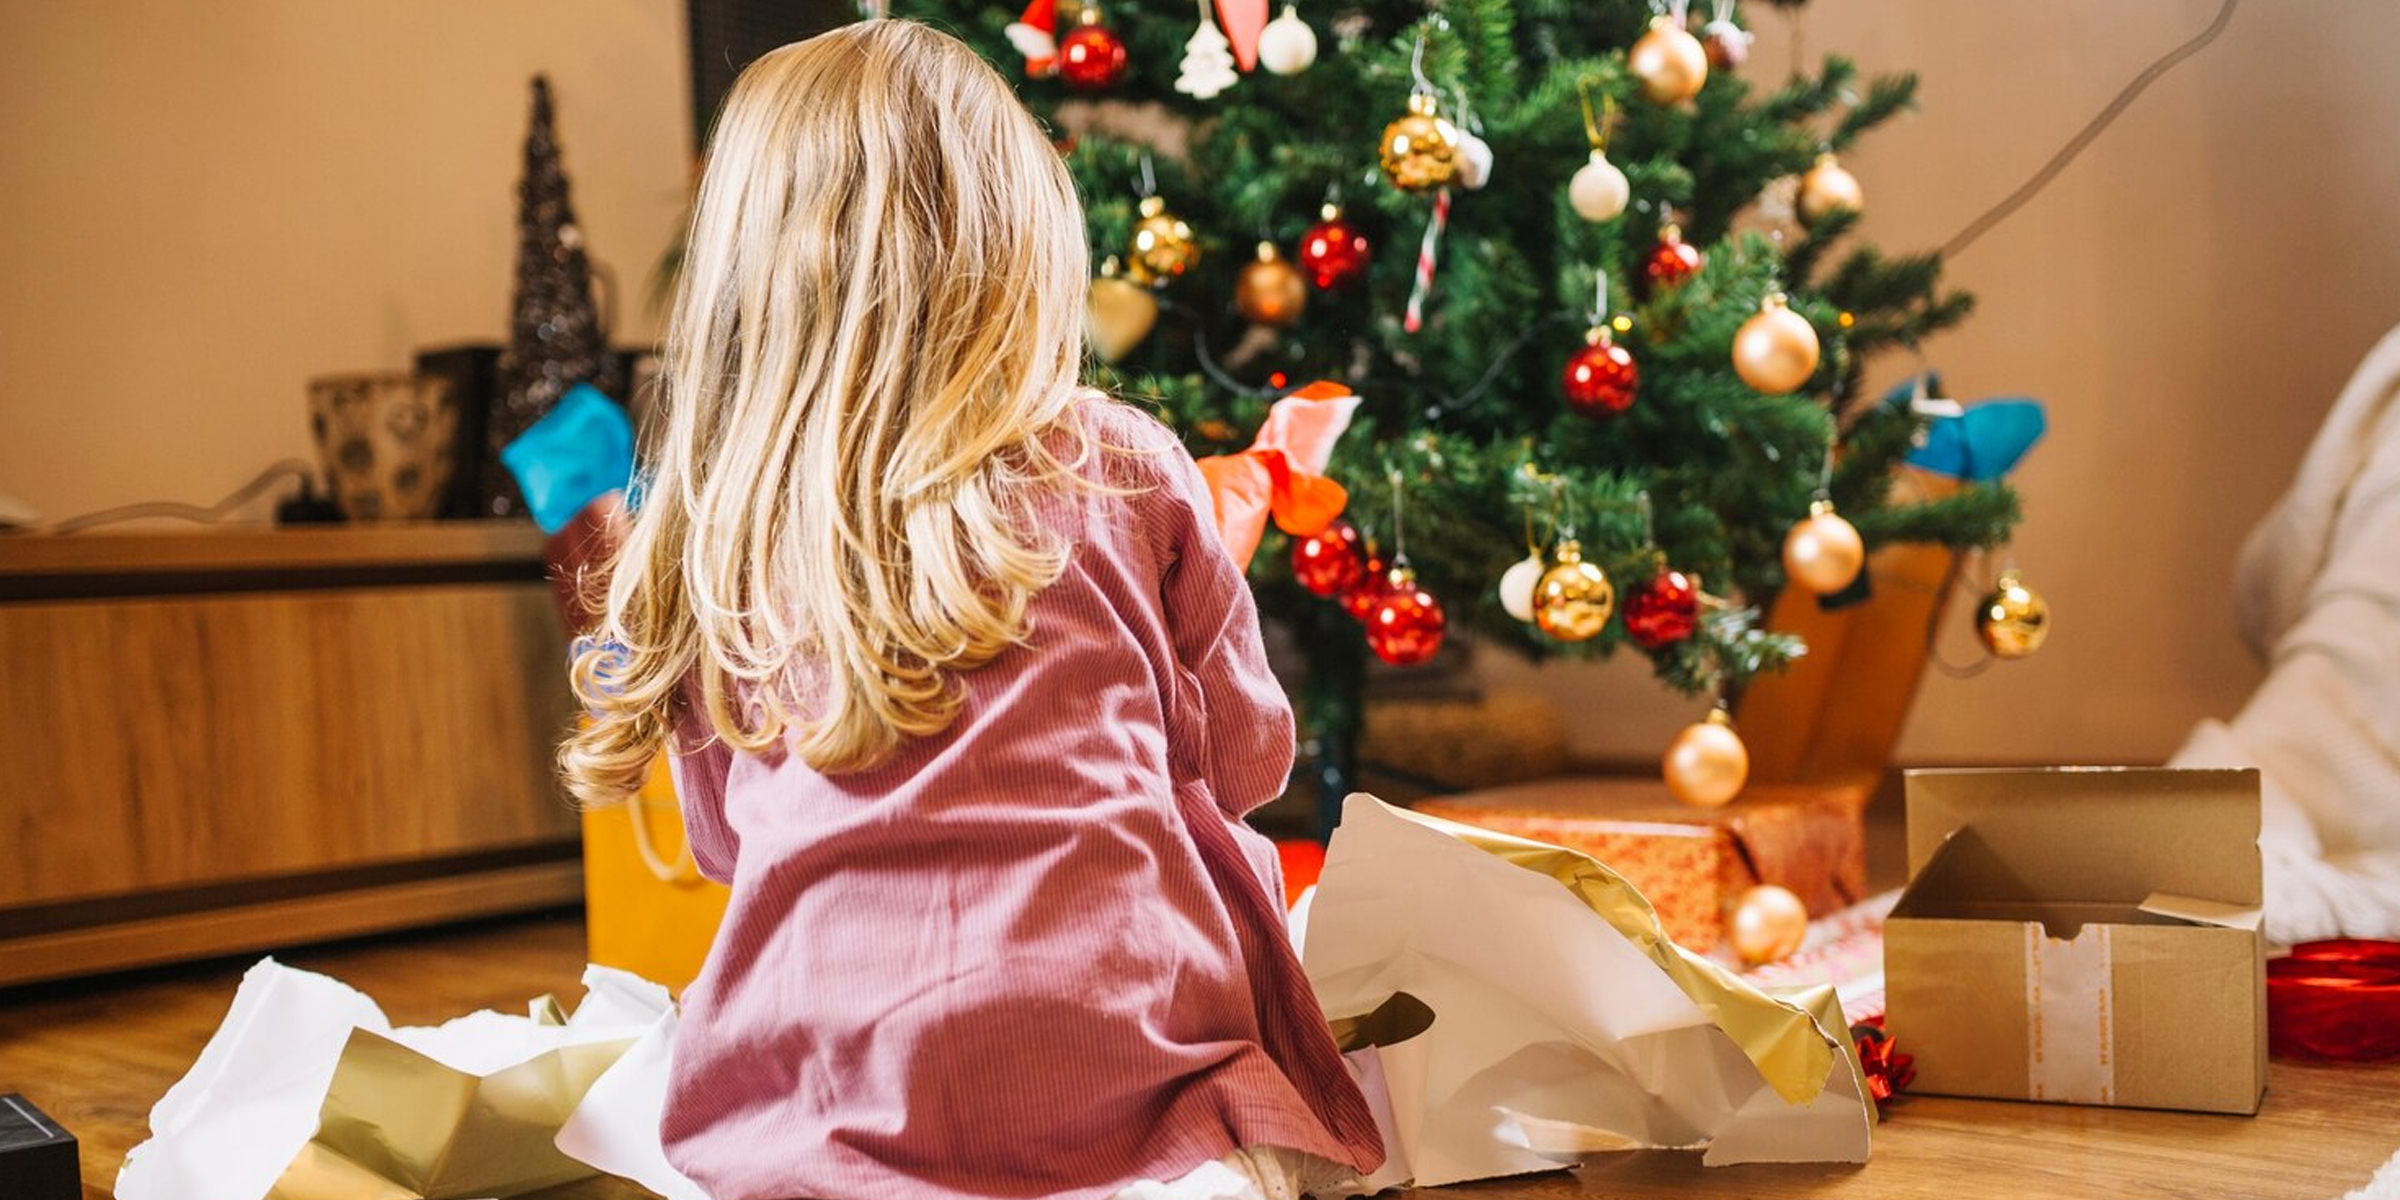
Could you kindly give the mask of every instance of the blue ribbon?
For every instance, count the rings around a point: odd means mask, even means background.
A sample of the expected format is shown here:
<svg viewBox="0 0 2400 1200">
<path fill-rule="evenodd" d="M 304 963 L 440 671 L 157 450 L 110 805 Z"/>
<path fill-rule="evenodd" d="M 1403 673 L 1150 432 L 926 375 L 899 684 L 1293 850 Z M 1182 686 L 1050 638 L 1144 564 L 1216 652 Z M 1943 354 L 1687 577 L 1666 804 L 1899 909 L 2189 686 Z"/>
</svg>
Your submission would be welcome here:
<svg viewBox="0 0 2400 1200">
<path fill-rule="evenodd" d="M 2041 401 L 2025 397 L 1999 397 L 1978 402 L 1956 417 L 1933 417 L 1928 424 L 1923 442 L 1906 457 L 1909 465 L 1976 483 L 1998 479 L 2014 468 L 2046 433 L 2046 413 Z M 1918 377 L 1911 377 L 1885 393 L 1883 403 L 1905 409 L 1915 397 Z M 1939 394 L 1938 375 L 1924 375 L 1928 394 Z"/>
<path fill-rule="evenodd" d="M 607 493 L 626 489 L 633 480 L 634 442 L 632 423 L 623 409 L 589 384 L 579 384 L 568 391 L 554 408 L 501 450 L 499 457 L 514 476 L 536 523 L 545 533 L 554 534 L 571 522 L 586 506 Z"/>
</svg>

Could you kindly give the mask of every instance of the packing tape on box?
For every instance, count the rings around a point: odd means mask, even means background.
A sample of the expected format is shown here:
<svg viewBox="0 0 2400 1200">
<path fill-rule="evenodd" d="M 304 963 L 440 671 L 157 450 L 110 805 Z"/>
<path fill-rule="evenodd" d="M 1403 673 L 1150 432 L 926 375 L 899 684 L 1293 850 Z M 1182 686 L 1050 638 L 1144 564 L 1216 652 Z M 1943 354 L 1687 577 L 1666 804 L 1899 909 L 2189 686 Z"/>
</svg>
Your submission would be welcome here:
<svg viewBox="0 0 2400 1200">
<path fill-rule="evenodd" d="M 2085 926 L 2072 940 L 2051 939 L 2040 922 L 2027 922 L 2025 979 L 2028 1028 L 2028 1094 L 2033 1100 L 2108 1105 L 2114 1098 L 2113 1055 L 2112 967 L 2109 926 L 2095 923 Z"/>
</svg>

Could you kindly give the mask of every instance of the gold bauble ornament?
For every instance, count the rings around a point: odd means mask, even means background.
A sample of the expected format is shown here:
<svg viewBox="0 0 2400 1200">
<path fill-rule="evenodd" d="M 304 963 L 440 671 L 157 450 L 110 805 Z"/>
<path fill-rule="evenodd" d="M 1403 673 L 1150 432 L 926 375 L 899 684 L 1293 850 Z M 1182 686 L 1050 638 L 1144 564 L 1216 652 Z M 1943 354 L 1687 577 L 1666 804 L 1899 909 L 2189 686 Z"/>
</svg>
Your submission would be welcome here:
<svg viewBox="0 0 2400 1200">
<path fill-rule="evenodd" d="M 1456 173 L 1458 133 L 1448 122 L 1437 117 L 1438 101 L 1434 95 L 1421 92 L 1410 95 L 1407 113 L 1386 126 L 1380 144 L 1380 165 L 1387 178 L 1396 186 L 1408 191 L 1427 191 L 1448 184 Z"/>
<path fill-rule="evenodd" d="M 1110 258 L 1104 266 L 1102 276 L 1091 283 L 1087 299 L 1087 338 L 1096 353 L 1106 362 L 1116 362 L 1141 342 L 1152 329 L 1159 313 L 1158 300 L 1153 292 L 1119 276 L 1117 260 Z"/>
<path fill-rule="evenodd" d="M 1678 103 L 1696 96 L 1705 84 L 1709 64 L 1705 46 L 1671 17 L 1661 16 L 1653 18 L 1648 29 L 1627 52 L 1627 68 L 1640 81 L 1644 95 L 1651 102 L 1664 105 Z"/>
<path fill-rule="evenodd" d="M 2017 570 L 2009 569 L 2002 572 L 1991 591 L 1980 600 L 1976 618 L 1976 631 L 1981 641 L 1997 658 L 2014 659 L 2030 656 L 2041 647 L 2049 633 L 2050 609 L 2042 595 L 2025 584 Z"/>
<path fill-rule="evenodd" d="M 1164 200 L 1156 195 L 1143 198 L 1127 255 L 1127 273 L 1135 283 L 1160 284 L 1182 276 L 1199 260 L 1199 249 L 1189 224 L 1167 210 Z"/>
<path fill-rule="evenodd" d="M 1533 592 L 1532 607 L 1535 622 L 1545 634 L 1562 641 L 1581 642 L 1596 636 L 1605 626 L 1615 606 L 1614 587 L 1598 565 L 1582 559 L 1579 542 L 1570 538 L 1558 543 L 1552 565 L 1542 574 Z"/>
<path fill-rule="evenodd" d="M 1731 927 L 1731 941 L 1736 952 L 1747 965 L 1758 966 L 1788 958 L 1805 944 L 1809 917 L 1804 903 L 1789 889 L 1767 883 L 1746 889 L 1736 901 Z"/>
<path fill-rule="evenodd" d="M 1306 306 L 1307 286 L 1299 271 L 1281 256 L 1272 242 L 1258 242 L 1255 260 L 1244 267 L 1235 283 L 1235 307 L 1245 319 L 1258 324 L 1275 327 L 1287 327 L 1297 321 Z"/>
<path fill-rule="evenodd" d="M 1796 523 L 1786 535 L 1782 553 L 1785 572 L 1792 582 L 1816 595 L 1828 595 L 1845 590 L 1856 580 L 1866 560 L 1863 540 L 1855 527 L 1837 514 L 1831 500 L 1821 499 L 1812 502 L 1809 516 Z"/>
<path fill-rule="evenodd" d="M 1670 744 L 1662 760 L 1662 777 L 1677 801 L 1699 808 L 1719 808 L 1737 798 L 1746 782 L 1750 763 L 1746 747 L 1733 727 L 1730 717 L 1721 709 L 1713 709 L 1706 719 L 1685 727 Z"/>
<path fill-rule="evenodd" d="M 1736 372 L 1753 390 L 1772 395 L 1788 394 L 1804 385 L 1817 369 L 1820 359 L 1820 340 L 1807 320 L 1789 308 L 1786 296 L 1774 292 L 1761 300 L 1760 311 L 1740 325 L 1732 344 L 1731 359 Z"/>
<path fill-rule="evenodd" d="M 1796 201 L 1797 213 L 1803 225 L 1813 226 L 1837 211 L 1863 212 L 1864 200 L 1863 188 L 1855 177 L 1840 165 L 1835 155 L 1824 152 L 1801 178 Z"/>
</svg>

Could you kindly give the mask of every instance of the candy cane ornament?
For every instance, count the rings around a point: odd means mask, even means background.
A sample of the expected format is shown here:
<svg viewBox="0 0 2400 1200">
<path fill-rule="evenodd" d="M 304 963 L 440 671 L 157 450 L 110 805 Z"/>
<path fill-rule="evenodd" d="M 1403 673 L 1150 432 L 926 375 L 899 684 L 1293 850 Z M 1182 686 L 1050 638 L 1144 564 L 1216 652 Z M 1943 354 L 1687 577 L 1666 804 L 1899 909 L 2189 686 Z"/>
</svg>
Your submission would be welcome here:
<svg viewBox="0 0 2400 1200">
<path fill-rule="evenodd" d="M 1423 324 L 1423 309 L 1432 287 L 1440 243 L 1447 224 L 1451 202 L 1451 189 L 1444 187 L 1436 193 L 1429 222 L 1420 246 L 1412 289 L 1407 304 L 1404 327 L 1411 334 L 1419 332 Z"/>
</svg>

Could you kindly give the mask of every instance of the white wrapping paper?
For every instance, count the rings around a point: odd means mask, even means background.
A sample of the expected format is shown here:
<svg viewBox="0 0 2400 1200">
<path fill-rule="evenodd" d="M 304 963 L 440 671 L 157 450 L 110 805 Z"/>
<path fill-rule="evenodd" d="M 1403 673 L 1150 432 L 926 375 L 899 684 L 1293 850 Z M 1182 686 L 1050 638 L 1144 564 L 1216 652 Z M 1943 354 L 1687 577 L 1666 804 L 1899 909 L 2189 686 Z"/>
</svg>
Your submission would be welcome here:
<svg viewBox="0 0 2400 1200">
<path fill-rule="evenodd" d="M 666 1164 L 656 1131 L 676 1013 L 665 989 L 624 972 L 587 967 L 585 1001 L 567 1018 L 545 997 L 524 1017 L 482 1011 L 433 1027 L 393 1027 L 374 1001 L 336 980 L 266 960 L 248 970 L 225 1019 L 190 1071 L 151 1111 L 151 1138 L 130 1153 L 115 1185 L 118 1200 L 309 1200 L 321 1197 L 372 1196 L 379 1200 L 458 1200 L 509 1195 L 609 1170 L 677 1200 L 706 1200 L 705 1195 Z"/>
<path fill-rule="evenodd" d="M 1430 1186 L 1552 1169 L 1598 1154 L 1637 1148 L 1705 1148 L 1709 1165 L 1757 1161 L 1865 1161 L 1873 1116 L 1830 994 L 1805 1002 L 1773 998 L 1665 940 L 1646 901 L 1611 873 L 1575 853 L 1393 809 L 1367 796 L 1353 796 L 1305 915 L 1304 961 L 1321 1003 L 1344 1038 L 1372 1103 L 1388 1104 L 1390 1164 L 1369 1183 Z M 1431 1011 L 1393 1020 L 1398 994 Z"/>
</svg>

